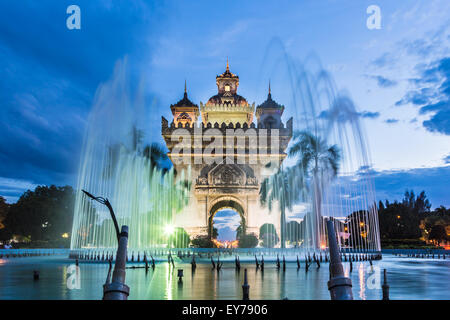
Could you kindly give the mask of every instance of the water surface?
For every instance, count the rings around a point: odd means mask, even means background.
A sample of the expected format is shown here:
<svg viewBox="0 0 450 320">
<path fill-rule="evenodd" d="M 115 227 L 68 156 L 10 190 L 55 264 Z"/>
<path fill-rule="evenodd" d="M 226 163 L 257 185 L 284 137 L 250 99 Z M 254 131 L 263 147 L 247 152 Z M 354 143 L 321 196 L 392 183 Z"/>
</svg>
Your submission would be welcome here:
<svg viewBox="0 0 450 320">
<path fill-rule="evenodd" d="M 197 270 L 193 273 L 187 259 L 184 263 L 177 259 L 175 269 L 166 263 L 157 263 L 155 270 L 150 269 L 146 274 L 145 269 L 127 269 L 126 284 L 131 287 L 129 299 L 242 299 L 243 269 L 247 267 L 251 299 L 322 299 L 326 300 L 330 298 L 327 283 L 329 276 L 327 263 L 323 263 L 318 270 L 315 265 L 311 266 L 309 272 L 305 272 L 304 263 L 298 271 L 296 263 L 288 263 L 286 271 L 277 270 L 274 262 L 266 262 L 264 272 L 256 269 L 254 263 L 242 263 L 242 268 L 240 272 L 235 271 L 233 262 L 225 262 L 220 272 L 212 269 L 209 263 L 197 264 Z M 0 259 L 0 299 L 102 299 L 102 287 L 107 275 L 108 265 L 104 263 L 80 262 L 80 279 L 81 289 L 69 289 L 67 285 L 68 269 L 73 262 L 64 255 L 55 256 Z M 374 262 L 372 270 L 368 262 L 355 262 L 350 276 L 353 284 L 353 294 L 355 299 L 379 300 L 382 296 L 381 290 L 376 284 L 376 272 L 385 268 L 388 270 L 388 280 L 390 287 L 390 296 L 392 300 L 403 299 L 450 299 L 450 260 L 420 259 L 383 255 L 383 260 Z M 178 282 L 177 269 L 184 269 L 183 283 Z M 37 281 L 33 281 L 33 270 L 39 270 L 41 278 Z M 345 271 L 349 275 L 349 263 L 344 263 Z M 142 266 L 143 264 L 134 263 L 127 266 Z"/>
</svg>

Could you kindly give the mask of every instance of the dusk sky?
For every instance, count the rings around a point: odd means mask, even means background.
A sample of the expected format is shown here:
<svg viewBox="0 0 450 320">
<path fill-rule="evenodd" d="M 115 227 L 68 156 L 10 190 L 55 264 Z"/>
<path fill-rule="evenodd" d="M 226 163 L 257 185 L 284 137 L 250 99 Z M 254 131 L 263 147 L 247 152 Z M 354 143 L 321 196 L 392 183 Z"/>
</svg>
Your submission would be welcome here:
<svg viewBox="0 0 450 320">
<path fill-rule="evenodd" d="M 268 82 L 270 78 L 273 98 L 286 107 L 284 120 L 294 113 L 289 109 L 292 102 L 286 77 L 279 73 L 270 59 L 272 51 L 282 46 L 293 60 L 304 61 L 313 55 L 333 77 L 338 88 L 346 91 L 353 100 L 361 115 L 370 148 L 377 199 L 400 200 L 406 189 L 413 189 L 416 193 L 425 190 L 434 207 L 441 205 L 450 206 L 450 21 L 450 2 L 446 0 L 363 1 L 343 0 L 294 1 L 66 1 L 19 1 L 0 2 L 0 194 L 12 204 L 26 190 L 42 184 L 71 185 L 75 187 L 84 131 L 97 87 L 111 77 L 116 61 L 127 58 L 132 87 L 144 82 L 144 94 L 148 109 L 145 117 L 148 124 L 146 140 L 162 142 L 160 135 L 160 116 L 171 119 L 169 106 L 182 98 L 185 79 L 187 83 L 189 98 L 198 105 L 216 93 L 215 76 L 224 71 L 228 56 L 231 71 L 240 77 L 239 94 L 257 105 L 266 99 Z M 76 3 L 81 9 L 81 30 L 69 30 L 66 26 L 66 7 Z M 381 8 L 381 30 L 369 30 L 366 25 L 368 6 L 373 4 Z"/>
</svg>

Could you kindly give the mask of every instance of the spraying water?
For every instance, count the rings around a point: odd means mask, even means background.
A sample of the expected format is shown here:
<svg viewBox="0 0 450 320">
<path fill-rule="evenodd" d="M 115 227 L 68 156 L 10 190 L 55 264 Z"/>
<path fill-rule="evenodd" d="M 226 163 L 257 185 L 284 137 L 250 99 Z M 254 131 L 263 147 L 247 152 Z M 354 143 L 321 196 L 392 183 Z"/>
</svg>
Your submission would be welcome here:
<svg viewBox="0 0 450 320">
<path fill-rule="evenodd" d="M 327 247 L 325 218 L 333 219 L 340 246 L 351 251 L 380 251 L 378 216 L 373 182 L 370 176 L 371 165 L 368 146 L 361 121 L 361 115 L 346 92 L 338 92 L 331 76 L 322 67 L 317 58 L 313 57 L 304 63 L 297 62 L 287 54 L 281 42 L 274 40 L 269 48 L 266 60 L 276 61 L 272 68 L 266 66 L 265 70 L 275 70 L 290 83 L 290 90 L 292 97 L 292 109 L 296 132 L 290 144 L 290 162 L 283 165 L 287 179 L 273 178 L 268 180 L 274 190 L 285 189 L 287 194 L 282 197 L 280 207 L 286 207 L 294 217 L 302 216 L 300 224 L 287 218 L 286 238 L 293 244 L 307 250 L 319 250 Z M 295 205 L 302 208 L 301 212 L 295 212 Z"/>
<path fill-rule="evenodd" d="M 126 61 L 117 64 L 112 80 L 100 86 L 97 93 L 86 131 L 78 181 L 71 245 L 71 249 L 90 248 L 116 248 L 117 241 L 112 220 L 106 208 L 91 202 L 80 190 L 84 189 L 97 196 L 101 196 L 109 199 L 116 213 L 119 225 L 129 225 L 129 248 L 147 248 L 165 245 L 172 241 L 172 232 L 166 232 L 171 225 L 175 214 L 181 209 L 186 200 L 189 187 L 185 182 L 185 173 L 181 172 L 176 179 L 173 170 L 166 171 L 158 168 L 158 160 L 155 154 L 157 147 L 143 145 L 142 131 L 136 129 L 140 114 L 135 102 L 130 101 L 127 85 Z"/>
</svg>

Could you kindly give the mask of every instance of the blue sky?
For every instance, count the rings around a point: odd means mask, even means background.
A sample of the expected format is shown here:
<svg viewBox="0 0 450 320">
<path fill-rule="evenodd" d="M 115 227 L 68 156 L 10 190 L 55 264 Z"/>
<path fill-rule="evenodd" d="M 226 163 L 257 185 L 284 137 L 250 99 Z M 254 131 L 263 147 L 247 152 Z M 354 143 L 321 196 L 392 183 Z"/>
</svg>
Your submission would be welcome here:
<svg viewBox="0 0 450 320">
<path fill-rule="evenodd" d="M 359 109 L 370 147 L 378 199 L 399 199 L 408 187 L 418 192 L 424 189 L 435 206 L 450 206 L 449 187 L 450 175 L 450 25 L 448 15 L 450 4 L 448 0 L 362 1 L 340 0 L 298 1 L 146 1 L 30 1 L 20 0 L 0 2 L 0 193 L 10 202 L 15 202 L 22 192 L 39 184 L 75 185 L 84 130 L 97 86 L 111 77 L 116 62 L 127 56 L 133 86 L 142 80 L 145 84 L 145 98 L 149 106 L 147 116 L 147 140 L 160 141 L 160 115 L 170 119 L 170 104 L 181 99 L 186 78 L 190 97 L 195 103 L 204 102 L 216 92 L 215 75 L 224 71 L 227 55 L 230 60 L 231 71 L 240 75 L 239 93 L 252 102 L 261 103 L 266 97 L 270 77 L 274 99 L 286 106 L 286 117 L 293 113 L 289 108 L 291 100 L 285 75 L 277 71 L 271 53 L 280 43 L 292 58 L 304 61 L 313 54 L 332 75 L 338 87 L 347 91 Z M 383 27 L 379 30 L 368 30 L 366 26 L 366 7 L 376 3 L 381 9 Z M 75 3 L 81 7 L 81 30 L 67 30 L 66 25 L 66 7 Z"/>
<path fill-rule="evenodd" d="M 214 223 L 214 227 L 218 229 L 218 235 L 217 239 L 220 241 L 232 241 L 236 239 L 236 231 L 239 226 L 241 222 L 241 217 L 236 211 L 232 210 L 225 209 L 217 212 L 214 217 L 213 221 Z"/>
</svg>

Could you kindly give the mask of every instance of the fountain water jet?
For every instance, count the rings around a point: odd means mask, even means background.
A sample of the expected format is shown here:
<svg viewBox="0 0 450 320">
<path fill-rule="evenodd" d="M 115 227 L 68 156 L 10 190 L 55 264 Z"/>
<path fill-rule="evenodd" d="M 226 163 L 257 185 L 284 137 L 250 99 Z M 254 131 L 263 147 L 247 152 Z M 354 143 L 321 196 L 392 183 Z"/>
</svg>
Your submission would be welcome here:
<svg viewBox="0 0 450 320">
<path fill-rule="evenodd" d="M 108 82 L 101 85 L 97 91 L 94 104 L 90 115 L 84 140 L 82 156 L 78 178 L 78 183 L 71 243 L 71 249 L 110 249 L 115 247 L 117 241 L 113 223 L 104 207 L 92 205 L 87 197 L 82 193 L 82 189 L 109 199 L 116 212 L 119 225 L 129 225 L 129 250 L 166 246 L 170 240 L 164 233 L 164 227 L 173 223 L 174 214 L 180 211 L 186 201 L 189 187 L 184 181 L 189 177 L 189 173 L 179 172 L 177 178 L 173 170 L 165 171 L 158 169 L 158 163 L 154 160 L 152 152 L 155 148 L 149 147 L 145 148 L 142 144 L 143 134 L 137 127 L 140 119 L 139 102 L 132 102 L 129 96 L 126 60 L 117 64 L 113 78 Z"/>
</svg>

